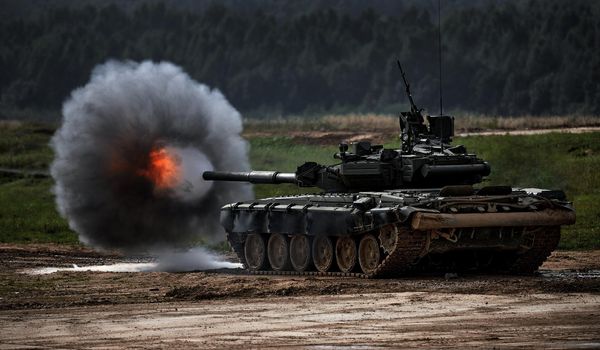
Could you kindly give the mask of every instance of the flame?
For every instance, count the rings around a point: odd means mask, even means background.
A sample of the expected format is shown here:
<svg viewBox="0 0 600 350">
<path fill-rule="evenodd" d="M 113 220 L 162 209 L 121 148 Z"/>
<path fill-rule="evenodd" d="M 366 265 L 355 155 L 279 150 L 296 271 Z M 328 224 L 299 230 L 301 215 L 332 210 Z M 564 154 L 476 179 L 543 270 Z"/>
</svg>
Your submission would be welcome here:
<svg viewBox="0 0 600 350">
<path fill-rule="evenodd" d="M 146 177 L 151 180 L 157 189 L 165 189 L 175 187 L 180 181 L 181 174 L 178 157 L 172 154 L 165 148 L 158 148 L 152 150 L 149 155 L 149 160 L 147 169 L 140 171 L 141 175 Z"/>
</svg>

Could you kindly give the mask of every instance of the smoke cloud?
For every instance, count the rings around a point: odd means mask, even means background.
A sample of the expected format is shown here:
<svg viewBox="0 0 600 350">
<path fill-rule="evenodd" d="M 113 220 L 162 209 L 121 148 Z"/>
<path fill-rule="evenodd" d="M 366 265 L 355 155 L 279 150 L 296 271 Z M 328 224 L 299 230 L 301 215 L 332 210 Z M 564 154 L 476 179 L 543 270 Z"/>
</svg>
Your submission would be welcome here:
<svg viewBox="0 0 600 350">
<path fill-rule="evenodd" d="M 197 247 L 187 251 L 181 252 L 165 252 L 160 255 L 160 259 L 157 264 L 154 270 L 159 271 L 173 272 L 176 271 L 189 271 L 213 269 L 228 268 L 241 268 L 243 264 L 223 261 L 220 261 L 220 257 L 201 247 Z"/>
<path fill-rule="evenodd" d="M 54 190 L 59 211 L 69 222 L 70 227 L 78 233 L 83 243 L 102 249 L 118 249 L 127 253 L 154 251 L 160 252 L 188 247 L 194 242 L 219 240 L 225 237 L 219 222 L 219 209 L 222 204 L 253 198 L 251 186 L 241 183 L 214 183 L 204 181 L 201 176 L 203 171 L 215 169 L 238 171 L 248 171 L 247 144 L 240 136 L 242 129 L 241 117 L 220 92 L 194 81 L 178 67 L 169 63 L 139 62 L 110 62 L 96 67 L 88 84 L 74 91 L 63 107 L 63 123 L 52 139 L 51 145 L 55 152 L 55 159 L 51 167 L 51 173 L 56 183 Z"/>
</svg>

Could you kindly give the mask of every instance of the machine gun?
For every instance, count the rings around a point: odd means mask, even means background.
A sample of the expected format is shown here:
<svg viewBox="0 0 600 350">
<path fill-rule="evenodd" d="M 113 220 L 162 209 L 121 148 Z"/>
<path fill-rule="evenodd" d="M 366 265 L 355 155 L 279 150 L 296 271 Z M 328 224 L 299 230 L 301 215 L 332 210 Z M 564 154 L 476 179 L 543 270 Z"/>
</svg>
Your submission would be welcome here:
<svg viewBox="0 0 600 350">
<path fill-rule="evenodd" d="M 397 62 L 405 86 L 405 90 L 411 106 L 411 110 L 406 112 L 401 112 L 399 118 L 401 131 L 402 151 L 405 155 L 413 152 L 413 148 L 419 143 L 436 144 L 443 150 L 444 146 L 449 144 L 454 133 L 454 118 L 450 116 L 430 116 L 424 117 L 422 114 L 423 109 L 417 107 L 413 99 L 409 83 L 399 60 Z M 425 124 L 425 118 L 429 124 L 429 129 Z"/>
</svg>

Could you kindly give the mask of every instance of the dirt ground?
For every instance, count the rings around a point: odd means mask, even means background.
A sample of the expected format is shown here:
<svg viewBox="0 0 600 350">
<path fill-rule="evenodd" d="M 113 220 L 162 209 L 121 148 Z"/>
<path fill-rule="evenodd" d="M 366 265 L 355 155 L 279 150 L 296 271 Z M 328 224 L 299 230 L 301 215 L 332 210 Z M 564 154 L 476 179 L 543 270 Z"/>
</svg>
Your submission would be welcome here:
<svg viewBox="0 0 600 350">
<path fill-rule="evenodd" d="M 414 348 L 453 348 L 463 347 L 600 348 L 600 251 L 570 252 L 556 251 L 543 267 L 540 274 L 533 276 L 462 275 L 447 279 L 442 275 L 412 276 L 389 280 L 340 279 L 323 277 L 251 276 L 238 269 L 181 273 L 151 272 L 120 273 L 112 272 L 60 272 L 43 275 L 31 275 L 22 272 L 35 268 L 54 266 L 90 265 L 152 261 L 146 257 L 125 258 L 115 254 L 100 254 L 84 248 L 50 245 L 0 245 L 0 349 L 43 348 L 164 348 L 168 347 L 207 348 L 277 348 L 288 347 L 326 349 L 342 347 L 363 348 L 391 347 Z"/>
<path fill-rule="evenodd" d="M 364 140 L 369 140 L 374 143 L 384 143 L 389 140 L 398 137 L 398 132 L 394 130 L 360 131 L 306 131 L 290 130 L 286 132 L 286 136 L 291 138 L 295 143 L 302 144 L 337 145 L 342 140 L 349 142 L 354 142 Z M 578 127 L 522 130 L 497 130 L 475 131 L 465 132 L 458 130 L 455 135 L 459 137 L 478 136 L 505 135 L 535 135 L 551 133 L 571 133 L 576 134 L 594 132 L 600 132 L 600 127 Z M 251 132 L 246 132 L 242 135 L 247 138 L 266 137 L 280 136 L 282 131 L 253 131 Z"/>
</svg>

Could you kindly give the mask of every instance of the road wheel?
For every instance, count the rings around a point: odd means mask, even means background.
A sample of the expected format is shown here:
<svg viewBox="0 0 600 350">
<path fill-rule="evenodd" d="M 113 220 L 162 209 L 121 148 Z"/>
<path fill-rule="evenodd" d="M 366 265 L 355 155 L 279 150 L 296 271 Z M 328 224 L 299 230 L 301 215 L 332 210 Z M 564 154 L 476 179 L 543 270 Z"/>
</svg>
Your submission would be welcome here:
<svg viewBox="0 0 600 350">
<path fill-rule="evenodd" d="M 294 235 L 290 242 L 290 257 L 291 263 L 295 271 L 302 272 L 308 270 L 310 266 L 312 258 L 310 240 L 308 236 L 304 235 Z"/>
<path fill-rule="evenodd" d="M 369 234 L 363 237 L 360 242 L 359 247 L 359 263 L 362 270 L 365 274 L 370 274 L 374 273 L 379 265 L 381 256 L 379 244 L 374 236 Z"/>
<path fill-rule="evenodd" d="M 325 272 L 329 270 L 333 264 L 334 257 L 334 253 L 333 244 L 330 238 L 326 236 L 318 236 L 313 239 L 312 250 L 313 258 L 313 262 L 317 270 L 321 272 Z"/>
<path fill-rule="evenodd" d="M 336 257 L 337 265 L 342 272 L 351 272 L 355 268 L 357 261 L 357 249 L 355 241 L 352 237 L 339 237 L 336 243 Z"/>
<path fill-rule="evenodd" d="M 254 234 L 249 234 L 246 238 L 244 248 L 244 252 L 248 268 L 253 271 L 265 269 L 266 265 L 266 247 L 264 239 L 262 235 L 257 233 L 252 233 Z"/>
<path fill-rule="evenodd" d="M 289 253 L 289 246 L 287 237 L 281 234 L 275 233 L 270 236 L 267 249 L 269 262 L 273 270 L 277 271 L 281 271 L 288 270 L 290 262 Z"/>
</svg>

